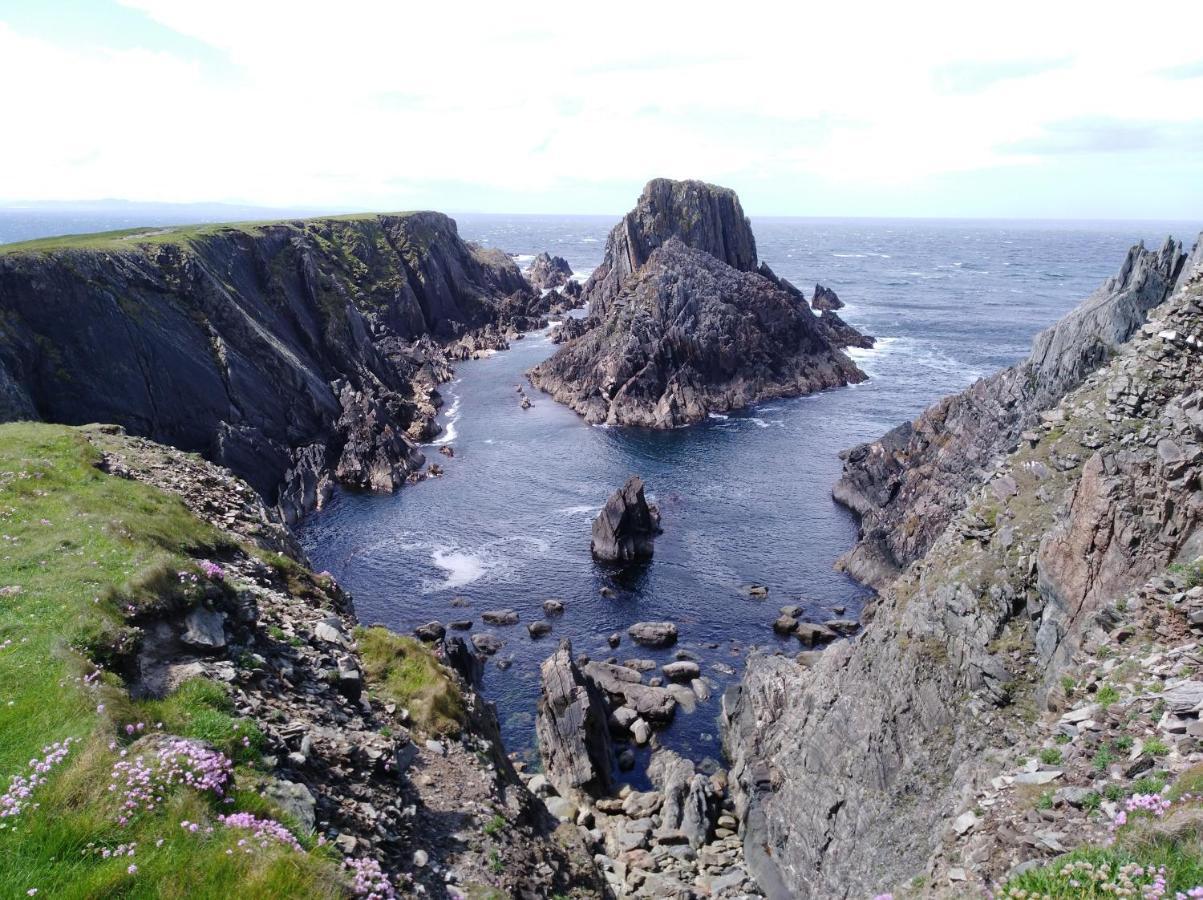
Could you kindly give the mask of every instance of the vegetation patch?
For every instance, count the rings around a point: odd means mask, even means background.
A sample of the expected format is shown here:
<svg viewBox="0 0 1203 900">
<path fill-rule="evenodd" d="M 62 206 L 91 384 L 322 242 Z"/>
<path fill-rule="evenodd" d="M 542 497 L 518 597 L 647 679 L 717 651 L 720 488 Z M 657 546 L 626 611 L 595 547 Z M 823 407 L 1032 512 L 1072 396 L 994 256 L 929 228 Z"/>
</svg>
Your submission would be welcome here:
<svg viewBox="0 0 1203 900">
<path fill-rule="evenodd" d="M 434 734 L 458 734 L 466 723 L 467 714 L 459 687 L 432 651 L 416 639 L 397 635 L 382 627 L 358 628 L 356 634 L 368 682 L 380 696 L 408 709 L 414 724 L 423 731 Z"/>
</svg>

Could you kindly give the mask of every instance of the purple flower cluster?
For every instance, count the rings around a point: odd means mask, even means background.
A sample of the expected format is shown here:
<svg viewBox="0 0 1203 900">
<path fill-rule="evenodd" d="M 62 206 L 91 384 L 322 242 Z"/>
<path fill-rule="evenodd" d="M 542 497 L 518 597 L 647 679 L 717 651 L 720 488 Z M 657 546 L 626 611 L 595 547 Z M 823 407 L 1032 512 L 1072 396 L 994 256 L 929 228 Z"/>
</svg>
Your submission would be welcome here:
<svg viewBox="0 0 1203 900">
<path fill-rule="evenodd" d="M 188 740 L 176 739 L 168 742 L 149 759 L 144 754 L 128 760 L 120 760 L 113 766 L 109 792 L 121 791 L 121 809 L 118 820 L 123 825 L 139 812 L 153 810 L 163 802 L 163 793 L 173 785 L 183 785 L 199 791 L 222 795 L 233 771 L 233 764 L 225 755 Z"/>
<path fill-rule="evenodd" d="M 27 775 L 19 773 L 11 777 L 7 792 L 0 796 L 0 819 L 15 817 L 21 813 L 29 803 L 35 789 L 46 782 L 48 774 L 67 757 L 72 744 L 79 741 L 75 738 L 67 738 L 62 741 L 53 743 L 42 748 L 43 757 L 30 760 L 28 768 L 32 771 Z"/>
<path fill-rule="evenodd" d="M 223 568 L 219 565 L 208 560 L 203 560 L 199 563 L 199 567 L 204 576 L 215 582 L 219 582 L 223 580 L 225 576 Z"/>
<path fill-rule="evenodd" d="M 252 831 L 252 840 L 258 843 L 260 847 L 266 849 L 274 843 L 283 844 L 299 852 L 303 851 L 302 847 L 290 831 L 278 821 L 258 818 L 250 813 L 236 813 L 217 817 L 219 821 L 228 828 L 246 829 Z M 241 839 L 237 845 L 247 853 L 253 852 L 247 839 Z"/>
<path fill-rule="evenodd" d="M 369 900 L 394 900 L 396 893 L 391 883 L 375 859 L 365 858 L 345 860 L 343 864 L 353 872 L 352 889 L 354 895 Z"/>
<path fill-rule="evenodd" d="M 1133 794 L 1125 800 L 1124 808 L 1114 815 L 1111 827 L 1115 829 L 1127 824 L 1128 814 L 1134 812 L 1146 812 L 1158 818 L 1162 818 L 1172 805 L 1171 800 L 1159 794 Z"/>
</svg>

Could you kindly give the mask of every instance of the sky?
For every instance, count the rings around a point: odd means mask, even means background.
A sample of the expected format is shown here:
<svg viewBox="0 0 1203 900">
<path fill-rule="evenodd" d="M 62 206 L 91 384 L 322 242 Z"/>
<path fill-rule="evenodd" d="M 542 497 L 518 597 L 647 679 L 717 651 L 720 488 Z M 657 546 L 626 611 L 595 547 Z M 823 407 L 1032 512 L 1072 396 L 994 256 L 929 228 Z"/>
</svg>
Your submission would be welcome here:
<svg viewBox="0 0 1203 900">
<path fill-rule="evenodd" d="M 1146 8 L 1104 0 L 989 3 L 706 0 L 578 3 L 372 0 L 0 0 L 0 67 L 5 129 L 0 141 L 0 202 L 113 198 L 165 202 L 214 202 L 352 211 L 433 208 L 454 212 L 621 214 L 651 177 L 697 178 L 735 188 L 751 215 L 1197 219 L 1203 209 L 1203 2 L 1171 0 Z"/>
</svg>

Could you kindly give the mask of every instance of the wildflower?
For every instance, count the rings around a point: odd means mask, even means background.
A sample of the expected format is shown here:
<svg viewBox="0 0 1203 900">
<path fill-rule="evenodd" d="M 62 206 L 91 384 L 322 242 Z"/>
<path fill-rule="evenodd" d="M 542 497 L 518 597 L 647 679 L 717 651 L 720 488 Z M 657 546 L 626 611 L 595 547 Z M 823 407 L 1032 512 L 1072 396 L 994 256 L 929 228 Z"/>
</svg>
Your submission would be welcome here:
<svg viewBox="0 0 1203 900">
<path fill-rule="evenodd" d="M 31 888 L 26 892 L 29 897 L 35 896 L 38 892 L 38 888 Z"/>
<path fill-rule="evenodd" d="M 136 865 L 132 864 L 127 867 L 127 872 L 129 875 L 133 875 L 137 873 L 138 869 Z"/>
</svg>

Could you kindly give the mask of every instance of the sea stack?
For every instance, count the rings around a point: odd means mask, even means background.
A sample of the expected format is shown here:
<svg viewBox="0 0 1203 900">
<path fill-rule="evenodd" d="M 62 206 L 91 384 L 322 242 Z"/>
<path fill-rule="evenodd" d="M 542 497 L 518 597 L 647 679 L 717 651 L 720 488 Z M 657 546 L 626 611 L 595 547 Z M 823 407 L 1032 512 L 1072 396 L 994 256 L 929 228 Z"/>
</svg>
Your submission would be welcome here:
<svg viewBox="0 0 1203 900">
<path fill-rule="evenodd" d="M 601 512 L 593 522 L 591 548 L 593 556 L 600 561 L 626 563 L 642 559 L 649 559 L 653 556 L 655 535 L 660 531 L 658 510 L 646 502 L 643 482 L 639 476 L 632 474 L 620 490 L 611 495 Z"/>
<path fill-rule="evenodd" d="M 567 284 L 573 274 L 571 267 L 566 260 L 558 256 L 553 256 L 545 252 L 541 252 L 535 258 L 525 276 L 535 290 L 554 289 Z"/>
<path fill-rule="evenodd" d="M 812 310 L 803 293 L 758 261 L 755 240 L 735 191 L 701 182 L 657 179 L 647 184 L 635 208 L 610 232 L 604 260 L 583 288 L 591 314 L 553 357 L 529 372 L 532 383 L 595 423 L 670 428 L 703 420 L 710 413 L 739 408 L 773 398 L 799 395 L 863 380 L 865 376 L 839 348 L 852 340 L 836 340 Z"/>
</svg>

